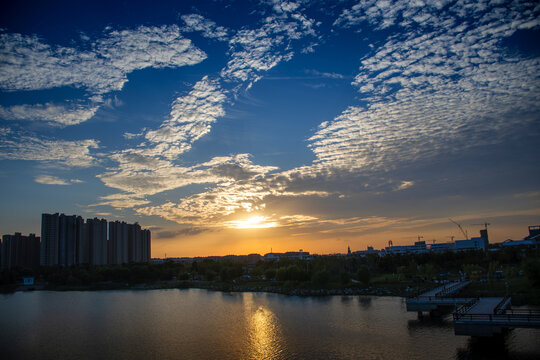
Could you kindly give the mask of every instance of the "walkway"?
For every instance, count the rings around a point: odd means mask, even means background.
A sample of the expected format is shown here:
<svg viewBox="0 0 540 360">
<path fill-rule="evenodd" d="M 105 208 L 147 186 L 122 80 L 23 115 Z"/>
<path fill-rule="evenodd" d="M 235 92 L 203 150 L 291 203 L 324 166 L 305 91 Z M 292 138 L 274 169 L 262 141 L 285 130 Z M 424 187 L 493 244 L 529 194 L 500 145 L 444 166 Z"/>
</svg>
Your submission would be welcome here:
<svg viewBox="0 0 540 360">
<path fill-rule="evenodd" d="M 456 335 L 479 336 L 491 336 L 502 333 L 504 329 L 515 328 L 519 327 L 526 328 L 540 328 L 540 312 L 531 310 L 510 310 L 511 298 L 507 297 L 490 297 L 474 299 L 461 307 L 453 314 L 454 318 L 454 329 Z"/>
<path fill-rule="evenodd" d="M 465 304 L 471 301 L 471 298 L 462 298 L 450 297 L 450 295 L 455 294 L 471 283 L 471 281 L 456 281 L 448 283 L 441 286 L 416 296 L 410 298 L 406 300 L 406 307 L 407 311 L 411 311 L 424 312 L 437 310 L 441 307 L 452 308 Z"/>
</svg>

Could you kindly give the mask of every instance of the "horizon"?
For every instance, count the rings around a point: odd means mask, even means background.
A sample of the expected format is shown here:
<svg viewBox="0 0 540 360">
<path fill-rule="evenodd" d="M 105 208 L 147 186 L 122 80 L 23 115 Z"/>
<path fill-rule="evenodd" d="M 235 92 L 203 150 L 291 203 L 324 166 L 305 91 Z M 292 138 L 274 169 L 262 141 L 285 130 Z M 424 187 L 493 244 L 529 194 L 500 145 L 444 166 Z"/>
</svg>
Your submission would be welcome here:
<svg viewBox="0 0 540 360">
<path fill-rule="evenodd" d="M 463 237 L 456 221 L 474 238 L 487 222 L 490 244 L 527 236 L 527 226 L 540 224 L 540 148 L 540 9 L 533 0 L 508 3 L 445 0 L 419 5 L 412 1 L 358 1 L 240 1 L 146 3 L 138 0 L 115 3 L 58 1 L 53 4 L 4 2 L 0 7 L 0 185 L 1 191 L 0 230 L 3 234 L 41 234 L 41 222 L 30 214 L 59 213 L 135 222 L 152 231 L 152 253 L 177 257 L 196 257 L 275 252 L 309 249 L 310 253 L 329 254 L 349 247 L 356 250 L 414 243 L 419 235 L 427 242 L 446 243 Z"/>
</svg>

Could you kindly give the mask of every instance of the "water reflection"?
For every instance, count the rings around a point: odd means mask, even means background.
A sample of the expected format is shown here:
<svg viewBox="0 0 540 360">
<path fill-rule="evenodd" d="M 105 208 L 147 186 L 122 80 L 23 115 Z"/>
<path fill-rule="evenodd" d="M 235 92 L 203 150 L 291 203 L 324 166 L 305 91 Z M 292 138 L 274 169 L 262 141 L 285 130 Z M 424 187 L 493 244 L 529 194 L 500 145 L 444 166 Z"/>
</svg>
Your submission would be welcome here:
<svg viewBox="0 0 540 360">
<path fill-rule="evenodd" d="M 446 316 L 442 317 L 434 316 L 420 316 L 416 319 L 408 320 L 407 322 L 407 326 L 409 333 L 431 331 L 440 328 L 444 328 L 453 330 L 453 325 L 451 317 Z"/>
<path fill-rule="evenodd" d="M 280 359 L 285 341 L 281 333 L 279 320 L 273 312 L 267 307 L 263 305 L 255 305 L 252 293 L 246 297 L 245 302 L 245 313 L 247 317 L 248 327 L 249 349 L 249 353 L 248 357 L 252 359 Z"/>
<path fill-rule="evenodd" d="M 358 301 L 361 306 L 364 310 L 366 310 L 370 308 L 372 303 L 372 298 L 370 297 L 359 296 L 358 299 Z"/>
</svg>

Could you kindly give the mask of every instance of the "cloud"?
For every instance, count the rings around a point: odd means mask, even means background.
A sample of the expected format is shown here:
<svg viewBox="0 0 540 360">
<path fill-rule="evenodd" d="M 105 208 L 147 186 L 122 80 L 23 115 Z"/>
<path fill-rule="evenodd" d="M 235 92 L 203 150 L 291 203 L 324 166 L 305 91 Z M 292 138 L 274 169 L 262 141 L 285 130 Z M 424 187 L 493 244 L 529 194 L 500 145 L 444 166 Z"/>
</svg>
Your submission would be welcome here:
<svg viewBox="0 0 540 360">
<path fill-rule="evenodd" d="M 208 228 L 194 227 L 188 227 L 183 229 L 175 230 L 169 230 L 155 231 L 152 228 L 152 236 L 156 238 L 163 239 L 167 239 L 180 237 L 193 236 L 201 234 L 201 233 L 215 231 L 215 229 Z"/>
<path fill-rule="evenodd" d="M 181 16 L 182 20 L 185 22 L 186 26 L 180 29 L 185 32 L 200 31 L 204 37 L 209 38 L 214 38 L 221 41 L 228 41 L 228 30 L 221 26 L 217 26 L 216 23 L 197 14 L 190 14 Z"/>
<path fill-rule="evenodd" d="M 74 183 L 80 183 L 83 181 L 76 179 L 66 180 L 54 176 L 46 175 L 40 175 L 35 178 L 35 182 L 43 184 L 52 185 L 70 185 Z"/>
<path fill-rule="evenodd" d="M 151 206 L 135 209 L 138 213 L 146 215 L 157 215 L 168 220 L 177 222 L 181 224 L 187 223 L 209 227 L 215 226 L 220 227 L 235 219 L 226 219 L 232 215 L 240 213 L 246 214 L 264 210 L 266 206 L 265 201 L 272 197 L 280 198 L 287 197 L 295 198 L 308 197 L 324 197 L 329 196 L 328 192 L 321 190 L 311 190 L 301 186 L 295 187 L 294 182 L 301 182 L 303 174 L 288 172 L 273 174 L 268 174 L 264 172 L 246 179 L 237 179 L 221 182 L 215 187 L 179 200 L 178 203 L 170 202 L 156 206 Z"/>
<path fill-rule="evenodd" d="M 215 122 L 217 118 L 225 115 L 223 104 L 227 97 L 216 80 L 211 80 L 206 76 L 196 83 L 191 91 L 185 96 L 177 98 L 173 103 L 169 119 L 163 122 L 157 130 L 151 130 L 146 132 L 145 137 L 151 145 L 141 152 L 145 155 L 158 155 L 167 159 L 172 160 L 190 149 L 192 143 L 196 141 L 209 132 L 211 128 L 211 124 Z"/>
<path fill-rule="evenodd" d="M 414 185 L 414 181 L 402 181 L 400 185 L 395 189 L 398 190 L 403 190 L 412 187 Z"/>
<path fill-rule="evenodd" d="M 85 106 L 80 104 L 68 107 L 51 103 L 45 103 L 47 104 L 26 105 L 28 104 L 6 107 L 0 106 L 0 118 L 7 120 L 21 120 L 46 121 L 55 125 L 65 126 L 79 124 L 93 117 L 99 108 L 98 105 Z"/>
<path fill-rule="evenodd" d="M 97 203 L 88 206 L 110 206 L 116 209 L 128 208 L 145 205 L 150 202 L 139 196 L 132 194 L 120 193 L 122 194 L 114 194 L 103 196 L 99 198 L 101 201 Z"/>
<path fill-rule="evenodd" d="M 338 73 L 332 72 L 321 72 L 317 70 L 306 70 L 306 73 L 314 75 L 318 77 L 324 78 L 337 79 L 343 79 L 346 77 L 343 75 Z"/>
<path fill-rule="evenodd" d="M 108 187 L 119 189 L 132 196 L 140 198 L 193 184 L 222 184 L 241 179 L 254 179 L 277 168 L 266 166 L 260 166 L 252 164 L 247 154 L 240 154 L 232 156 L 214 158 L 209 162 L 195 165 L 191 167 L 184 167 L 176 165 L 168 161 L 157 161 L 153 159 L 130 154 L 122 154 L 120 169 L 114 169 L 98 176 Z M 126 207 L 131 207 L 129 202 L 125 202 Z"/>
<path fill-rule="evenodd" d="M 40 161 L 46 164 L 67 167 L 90 167 L 97 164 L 98 160 L 95 156 L 91 154 L 91 149 L 99 149 L 98 141 L 92 139 L 72 141 L 42 139 L 30 136 L 22 136 L 11 131 L 7 133 L 10 137 L 4 136 L 0 137 L 0 159 L 13 160 L 17 160 Z"/>
<path fill-rule="evenodd" d="M 49 45 L 34 35 L 30 36 L 14 33 L 0 33 L 0 56 L 2 63 L 0 70 L 0 88 L 7 91 L 47 89 L 64 86 L 71 86 L 85 89 L 94 94 L 101 94 L 116 90 L 121 90 L 127 81 L 127 74 L 133 71 L 151 67 L 157 68 L 178 67 L 199 63 L 206 58 L 206 54 L 191 44 L 190 40 L 182 37 L 179 28 L 174 26 L 151 27 L 143 26 L 130 30 L 106 30 L 104 37 L 93 42 L 88 50 Z"/>
<path fill-rule="evenodd" d="M 496 144 L 519 136 L 522 129 L 538 121 L 540 88 L 536 79 L 538 75 L 538 59 L 508 53 L 502 42 L 522 26 L 530 27 L 531 17 L 538 17 L 539 9 L 533 9 L 530 3 L 514 3 L 510 6 L 480 5 L 476 2 L 462 2 L 447 4 L 439 2 L 423 7 L 406 2 L 361 2 L 352 8 L 361 16 L 355 17 L 345 10 L 337 25 L 354 26 L 366 21 L 384 29 L 394 25 L 402 27 L 375 51 L 364 58 L 354 82 L 368 106 L 351 106 L 332 121 L 322 123 L 316 133 L 311 137 L 309 146 L 316 155 L 318 164 L 366 172 L 391 169 L 433 159 L 440 155 L 464 152 L 474 147 Z M 411 13 L 425 15 L 421 27 L 410 27 Z M 387 10 L 382 4 L 397 5 Z"/>
<path fill-rule="evenodd" d="M 290 13 L 290 11 L 296 10 L 297 6 L 285 5 L 287 11 L 283 10 L 283 6 L 275 4 L 274 9 L 279 9 L 280 16 L 270 16 L 265 19 L 265 23 L 259 29 L 242 29 L 233 36 L 229 42 L 231 57 L 226 66 L 221 72 L 221 77 L 228 81 L 249 82 L 249 86 L 260 79 L 260 72 L 268 71 L 283 61 L 289 61 L 294 54 L 290 46 L 291 41 L 301 39 L 307 36 L 316 36 L 314 29 L 314 22 L 300 13 Z"/>
</svg>

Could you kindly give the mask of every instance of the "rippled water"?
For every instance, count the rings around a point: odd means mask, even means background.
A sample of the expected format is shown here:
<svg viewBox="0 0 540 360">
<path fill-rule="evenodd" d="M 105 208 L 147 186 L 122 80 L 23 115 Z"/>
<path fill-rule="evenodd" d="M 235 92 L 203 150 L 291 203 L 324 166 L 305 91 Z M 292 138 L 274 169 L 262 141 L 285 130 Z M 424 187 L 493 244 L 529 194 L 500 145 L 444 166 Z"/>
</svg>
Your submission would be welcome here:
<svg viewBox="0 0 540 360">
<path fill-rule="evenodd" d="M 474 342 L 467 337 L 454 336 L 450 315 L 440 319 L 418 318 L 416 313 L 406 313 L 404 299 L 396 297 L 337 296 L 317 298 L 304 298 L 262 293 L 224 293 L 196 289 L 180 290 L 71 292 L 53 292 L 43 291 L 0 295 L 0 354 L 2 359 L 84 359 L 91 358 L 116 359 L 398 359 L 540 359 L 540 330 L 522 329 L 512 330 L 503 340 Z"/>
</svg>

